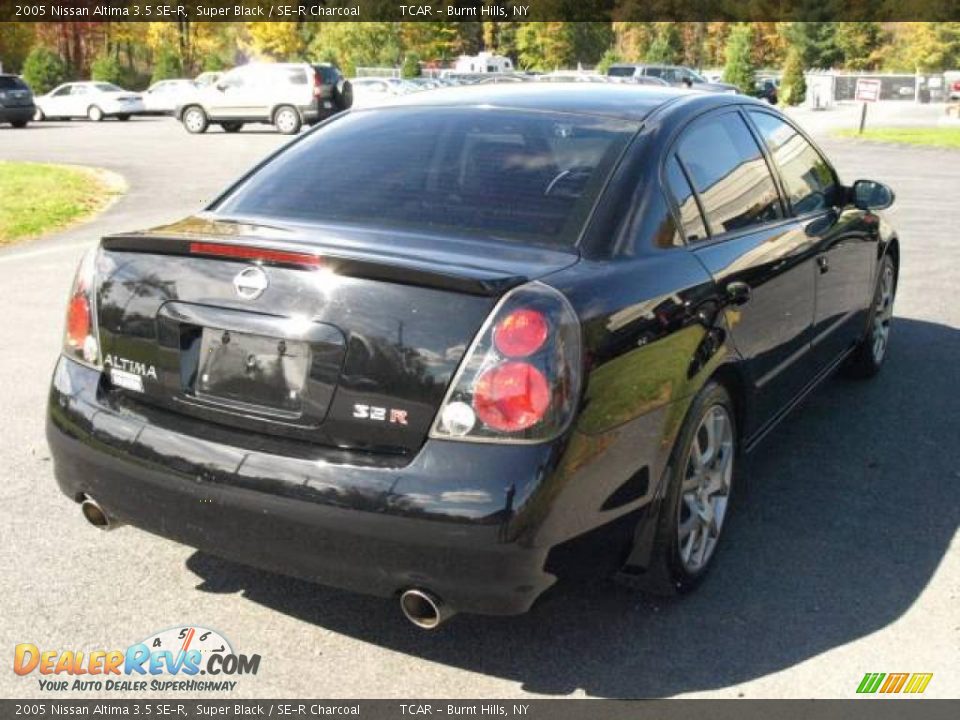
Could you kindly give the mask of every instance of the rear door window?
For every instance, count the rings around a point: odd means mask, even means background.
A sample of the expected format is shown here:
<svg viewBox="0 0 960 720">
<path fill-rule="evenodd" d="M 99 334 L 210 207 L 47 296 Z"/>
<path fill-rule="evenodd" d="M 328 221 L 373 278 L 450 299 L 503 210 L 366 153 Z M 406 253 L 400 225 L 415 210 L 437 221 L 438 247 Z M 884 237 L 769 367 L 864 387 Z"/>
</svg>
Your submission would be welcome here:
<svg viewBox="0 0 960 720">
<path fill-rule="evenodd" d="M 778 192 L 760 148 L 739 113 L 730 111 L 719 114 L 713 114 L 694 122 L 684 133 L 677 147 L 677 155 L 683 164 L 699 196 L 711 235 L 738 231 L 782 218 Z"/>
<path fill-rule="evenodd" d="M 0 91 L 5 90 L 19 90 L 28 89 L 26 84 L 17 77 L 7 76 L 0 76 Z"/>
<path fill-rule="evenodd" d="M 681 240 L 675 244 L 681 245 L 685 242 L 696 242 L 706 239 L 708 235 L 701 213 L 692 189 L 678 161 L 675 156 L 671 156 L 666 167 L 666 177 L 667 185 L 679 214 Z"/>
<path fill-rule="evenodd" d="M 817 151 L 793 126 L 766 112 L 749 111 L 749 115 L 768 147 L 780 172 L 790 204 L 797 214 L 819 211 L 831 206 L 839 184 L 831 167 Z"/>
<path fill-rule="evenodd" d="M 387 111 L 359 112 L 343 117 L 291 146 L 214 209 L 223 214 L 259 216 L 309 222 L 355 223 L 370 226 L 492 237 L 551 245 L 574 245 L 608 175 L 638 128 L 635 123 L 586 116 L 470 108 L 410 108 Z"/>
</svg>

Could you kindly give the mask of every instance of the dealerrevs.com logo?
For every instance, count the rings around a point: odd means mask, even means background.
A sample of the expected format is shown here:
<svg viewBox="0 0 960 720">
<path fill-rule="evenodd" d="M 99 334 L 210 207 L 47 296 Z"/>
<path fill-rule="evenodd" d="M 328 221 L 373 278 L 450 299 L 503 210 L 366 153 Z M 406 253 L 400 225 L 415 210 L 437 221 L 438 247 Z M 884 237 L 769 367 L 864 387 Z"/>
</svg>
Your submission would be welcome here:
<svg viewBox="0 0 960 720">
<path fill-rule="evenodd" d="M 36 674 L 40 691 L 147 691 L 233 691 L 239 682 L 234 677 L 257 674 L 261 658 L 259 654 L 248 655 L 235 653 L 229 641 L 216 631 L 197 626 L 180 626 L 155 633 L 125 649 L 61 650 L 42 649 L 31 643 L 19 643 L 15 648 L 13 669 L 17 675 L 26 676 Z"/>
</svg>

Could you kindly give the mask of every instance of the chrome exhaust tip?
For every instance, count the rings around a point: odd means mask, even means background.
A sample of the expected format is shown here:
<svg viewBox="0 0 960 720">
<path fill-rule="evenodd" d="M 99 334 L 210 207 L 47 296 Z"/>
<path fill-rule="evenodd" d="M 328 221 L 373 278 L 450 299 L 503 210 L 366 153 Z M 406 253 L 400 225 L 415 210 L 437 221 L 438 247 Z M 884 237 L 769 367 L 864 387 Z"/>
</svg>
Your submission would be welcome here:
<svg viewBox="0 0 960 720">
<path fill-rule="evenodd" d="M 421 629 L 434 630 L 455 614 L 454 610 L 439 598 L 428 591 L 414 588 L 404 591 L 400 596 L 400 606 L 405 617 L 412 623 Z"/>
<path fill-rule="evenodd" d="M 99 529 L 106 531 L 114 529 L 121 524 L 113 520 L 93 498 L 88 496 L 81 502 L 81 511 L 84 517 L 90 524 Z"/>
</svg>

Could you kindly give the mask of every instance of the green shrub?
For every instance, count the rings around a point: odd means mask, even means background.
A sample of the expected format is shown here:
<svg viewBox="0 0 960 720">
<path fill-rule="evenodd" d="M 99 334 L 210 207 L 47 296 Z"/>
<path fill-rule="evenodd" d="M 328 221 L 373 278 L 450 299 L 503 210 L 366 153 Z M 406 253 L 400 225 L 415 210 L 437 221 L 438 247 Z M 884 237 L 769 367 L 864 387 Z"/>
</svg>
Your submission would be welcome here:
<svg viewBox="0 0 960 720">
<path fill-rule="evenodd" d="M 595 68 L 595 71 L 600 74 L 606 74 L 610 66 L 624 61 L 619 53 L 611 47 L 605 51 L 598 62 Z"/>
<path fill-rule="evenodd" d="M 91 79 L 93 80 L 112 83 L 118 85 L 122 84 L 124 71 L 116 57 L 110 53 L 104 53 L 95 58 L 91 65 Z"/>
<path fill-rule="evenodd" d="M 404 58 L 401 68 L 401 76 L 404 78 L 412 78 L 421 76 L 420 60 L 419 56 L 415 53 L 408 53 Z"/>
<path fill-rule="evenodd" d="M 153 83 L 163 80 L 182 77 L 182 65 L 179 56 L 175 53 L 169 50 L 162 50 L 157 55 L 155 59 L 151 81 Z"/>
<path fill-rule="evenodd" d="M 60 56 L 45 48 L 37 47 L 28 54 L 23 65 L 23 77 L 35 94 L 44 94 L 69 79 L 69 75 L 67 66 Z"/>
<path fill-rule="evenodd" d="M 806 85 L 803 70 L 803 61 L 800 51 L 795 48 L 790 50 L 787 56 L 779 93 L 780 102 L 785 105 L 798 105 L 804 101 L 806 92 Z"/>
</svg>

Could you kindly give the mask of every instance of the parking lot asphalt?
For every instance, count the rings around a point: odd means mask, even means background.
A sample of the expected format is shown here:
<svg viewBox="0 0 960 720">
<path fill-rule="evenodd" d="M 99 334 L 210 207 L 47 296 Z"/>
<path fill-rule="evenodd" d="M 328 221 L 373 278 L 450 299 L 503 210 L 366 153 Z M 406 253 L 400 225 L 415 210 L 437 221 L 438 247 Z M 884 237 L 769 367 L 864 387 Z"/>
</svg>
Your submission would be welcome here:
<svg viewBox="0 0 960 720">
<path fill-rule="evenodd" d="M 555 588 L 526 616 L 505 619 L 459 616 L 435 634 L 420 632 L 404 621 L 395 602 L 325 588 L 236 565 L 128 527 L 107 534 L 94 531 L 55 486 L 43 432 L 46 391 L 61 339 L 65 298 L 77 260 L 104 233 L 162 224 L 197 210 L 232 178 L 286 140 L 269 129 L 190 136 L 170 119 L 135 119 L 128 123 L 64 122 L 33 124 L 27 130 L 0 129 L 0 159 L 72 163 L 105 168 L 125 176 L 130 191 L 99 218 L 44 239 L 0 251 L 0 375 L 2 379 L 0 517 L 0 645 L 9 660 L 15 643 L 31 642 L 45 649 L 121 649 L 159 630 L 191 623 L 219 630 L 239 652 L 262 655 L 260 671 L 218 697 L 462 697 L 575 696 L 852 697 L 865 672 L 933 672 L 926 697 L 960 696 L 960 333 L 960 152 L 825 140 L 823 144 L 846 180 L 867 177 L 889 182 L 899 199 L 888 215 L 900 230 L 903 262 L 888 364 L 873 382 L 830 381 L 771 435 L 754 460 L 749 486 L 731 523 L 714 573 L 696 594 L 677 600 L 650 599 L 607 584 Z M 20 677 L 0 670 L 0 697 L 43 697 L 36 676 Z M 96 697 L 96 691 L 54 697 Z"/>
</svg>

